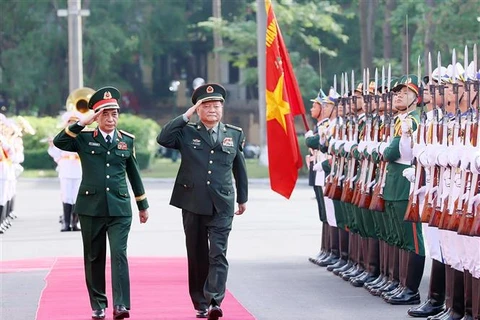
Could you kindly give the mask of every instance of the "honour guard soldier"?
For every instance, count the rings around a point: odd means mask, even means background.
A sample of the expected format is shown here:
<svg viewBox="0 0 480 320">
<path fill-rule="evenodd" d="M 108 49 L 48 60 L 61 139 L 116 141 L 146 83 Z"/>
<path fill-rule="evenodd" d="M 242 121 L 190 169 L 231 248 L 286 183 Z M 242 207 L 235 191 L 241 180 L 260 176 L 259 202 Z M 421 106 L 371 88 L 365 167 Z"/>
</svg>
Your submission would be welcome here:
<svg viewBox="0 0 480 320">
<path fill-rule="evenodd" d="M 383 294 L 384 299 L 391 304 L 418 304 L 420 300 L 420 294 L 418 290 L 423 274 L 425 259 L 425 252 L 422 231 L 420 223 L 403 222 L 408 203 L 410 183 L 403 175 L 403 170 L 411 166 L 413 157 L 411 148 L 412 134 L 418 129 L 419 117 L 416 107 L 419 102 L 419 91 L 416 76 L 408 75 L 401 78 L 397 86 L 393 88 L 395 95 L 393 99 L 393 107 L 398 110 L 394 136 L 390 143 L 382 143 L 379 147 L 379 152 L 388 161 L 384 192 L 385 212 L 390 218 L 395 229 L 395 236 L 399 249 L 399 268 L 400 282 L 399 289 Z"/>
<path fill-rule="evenodd" d="M 130 318 L 130 283 L 127 256 L 127 242 L 132 220 L 131 202 L 126 179 L 127 175 L 133 191 L 139 212 L 140 224 L 148 221 L 148 204 L 135 155 L 134 135 L 117 128 L 120 94 L 116 88 L 105 87 L 96 91 L 89 100 L 88 107 L 94 112 L 79 121 L 66 127 L 53 140 L 55 146 L 63 150 L 78 153 L 82 166 L 82 178 L 76 202 L 75 211 L 79 216 L 84 249 L 85 277 L 94 319 L 104 319 L 108 303 L 105 290 L 106 239 L 109 238 L 112 274 L 113 312 L 114 319 Z M 96 121 L 99 126 L 93 130 L 88 130 L 84 127 Z"/>
<path fill-rule="evenodd" d="M 228 267 L 226 255 L 229 234 L 231 230 L 234 214 L 239 215 L 245 213 L 248 196 L 248 185 L 246 167 L 243 151 L 245 137 L 241 128 L 221 122 L 226 92 L 221 85 L 212 83 L 200 86 L 192 94 L 192 105 L 184 114 L 168 122 L 157 137 L 157 142 L 162 146 L 179 150 L 181 154 L 181 162 L 173 190 L 170 204 L 182 209 L 183 224 L 186 240 L 188 262 L 189 292 L 194 307 L 197 311 L 196 317 L 215 320 L 224 315 L 221 305 L 225 296 Z M 232 184 L 232 172 L 235 179 L 238 210 L 235 212 L 235 190 Z M 195 124 L 188 121 L 194 113 L 198 114 L 200 121 Z"/>
<path fill-rule="evenodd" d="M 63 226 L 61 230 L 62 232 L 69 231 L 80 231 L 78 224 L 78 216 L 75 212 L 74 207 L 80 184 L 82 173 L 80 158 L 76 152 L 63 151 L 53 145 L 53 141 L 49 141 L 48 153 L 54 160 L 58 164 L 56 169 L 60 181 L 62 205 L 63 205 L 63 219 L 62 217 Z M 80 113 L 75 111 L 67 111 L 62 116 L 62 128 L 80 121 Z"/>
</svg>

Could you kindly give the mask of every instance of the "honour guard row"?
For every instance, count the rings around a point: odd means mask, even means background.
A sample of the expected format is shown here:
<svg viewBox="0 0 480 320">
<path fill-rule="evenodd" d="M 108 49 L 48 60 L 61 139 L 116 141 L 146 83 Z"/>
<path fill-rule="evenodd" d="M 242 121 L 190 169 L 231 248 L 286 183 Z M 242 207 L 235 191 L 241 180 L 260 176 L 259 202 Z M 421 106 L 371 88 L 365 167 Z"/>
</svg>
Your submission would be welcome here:
<svg viewBox="0 0 480 320">
<path fill-rule="evenodd" d="M 23 170 L 21 163 L 24 161 L 24 150 L 22 137 L 24 133 L 35 134 L 34 130 L 24 118 L 20 117 L 14 119 L 8 118 L 2 113 L 0 113 L 0 234 L 5 233 L 12 225 L 13 220 L 17 217 L 14 211 L 17 178 L 19 177 Z"/>
<path fill-rule="evenodd" d="M 317 122 L 315 128 L 304 135 L 311 154 L 307 156 L 310 166 L 310 184 L 314 187 L 322 229 L 321 247 L 318 255 L 310 258 L 312 262 L 327 269 L 355 287 L 362 287 L 391 305 L 415 305 L 408 310 L 409 316 L 433 319 L 480 319 L 480 165 L 479 92 L 480 72 L 475 60 L 468 64 L 468 51 L 465 47 L 463 64 L 457 62 L 454 50 L 451 64 L 442 67 L 440 52 L 434 71 L 429 57 L 428 75 L 422 77 L 420 61 L 416 75 L 409 74 L 396 78 L 391 76 L 391 68 L 381 70 L 380 78 L 377 69 L 372 82 L 368 70 L 363 71 L 363 80 L 356 83 L 354 74 L 341 74 L 341 92 L 337 93 L 336 82 L 327 95 L 322 92 L 312 101 L 311 115 Z M 432 265 L 428 296 L 422 300 L 419 291 L 427 253 L 432 260 Z"/>
</svg>

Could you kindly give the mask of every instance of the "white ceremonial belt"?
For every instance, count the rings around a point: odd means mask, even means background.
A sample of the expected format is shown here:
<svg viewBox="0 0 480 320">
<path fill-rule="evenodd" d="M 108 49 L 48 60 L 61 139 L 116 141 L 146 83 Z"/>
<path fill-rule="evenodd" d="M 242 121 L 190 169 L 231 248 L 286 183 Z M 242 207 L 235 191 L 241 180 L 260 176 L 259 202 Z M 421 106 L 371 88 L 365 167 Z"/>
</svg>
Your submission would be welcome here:
<svg viewBox="0 0 480 320">
<path fill-rule="evenodd" d="M 399 164 L 406 165 L 410 165 L 412 164 L 411 161 L 398 159 L 399 160 L 395 160 L 394 162 Z"/>
</svg>

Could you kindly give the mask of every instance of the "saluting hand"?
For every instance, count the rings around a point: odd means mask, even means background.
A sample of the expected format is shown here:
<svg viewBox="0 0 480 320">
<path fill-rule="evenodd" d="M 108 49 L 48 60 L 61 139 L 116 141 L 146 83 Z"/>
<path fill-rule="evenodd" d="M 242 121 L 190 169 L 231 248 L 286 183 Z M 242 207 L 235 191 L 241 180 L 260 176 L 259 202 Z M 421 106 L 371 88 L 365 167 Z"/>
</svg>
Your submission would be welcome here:
<svg viewBox="0 0 480 320">
<path fill-rule="evenodd" d="M 91 124 L 95 121 L 97 121 L 97 119 L 99 116 L 101 112 L 93 112 L 95 113 L 90 113 L 90 114 L 81 119 L 80 118 L 79 124 L 83 126 L 86 126 Z"/>
<path fill-rule="evenodd" d="M 242 203 L 244 204 L 238 204 L 238 209 L 235 213 L 235 215 L 241 215 L 245 212 L 246 208 L 246 203 Z"/>
<path fill-rule="evenodd" d="M 203 100 L 199 99 L 196 104 L 191 107 L 185 112 L 185 115 L 189 120 L 191 117 L 196 111 L 199 105 L 200 106 L 202 104 Z"/>
<path fill-rule="evenodd" d="M 146 223 L 149 217 L 148 210 L 146 209 L 144 210 L 140 210 L 139 213 L 140 222 L 141 224 Z"/>
</svg>

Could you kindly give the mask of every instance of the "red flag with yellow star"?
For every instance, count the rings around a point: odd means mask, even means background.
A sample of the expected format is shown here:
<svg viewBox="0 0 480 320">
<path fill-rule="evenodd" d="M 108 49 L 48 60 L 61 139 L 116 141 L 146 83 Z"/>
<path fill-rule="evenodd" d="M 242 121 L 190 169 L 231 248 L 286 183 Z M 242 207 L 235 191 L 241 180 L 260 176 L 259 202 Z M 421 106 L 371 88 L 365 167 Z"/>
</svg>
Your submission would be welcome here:
<svg viewBox="0 0 480 320">
<path fill-rule="evenodd" d="M 298 179 L 298 171 L 302 166 L 302 159 L 294 125 L 294 115 L 305 114 L 303 103 L 288 55 L 270 0 L 266 0 L 267 19 L 266 42 L 266 105 L 267 137 L 270 181 L 271 189 L 289 199 Z"/>
</svg>

